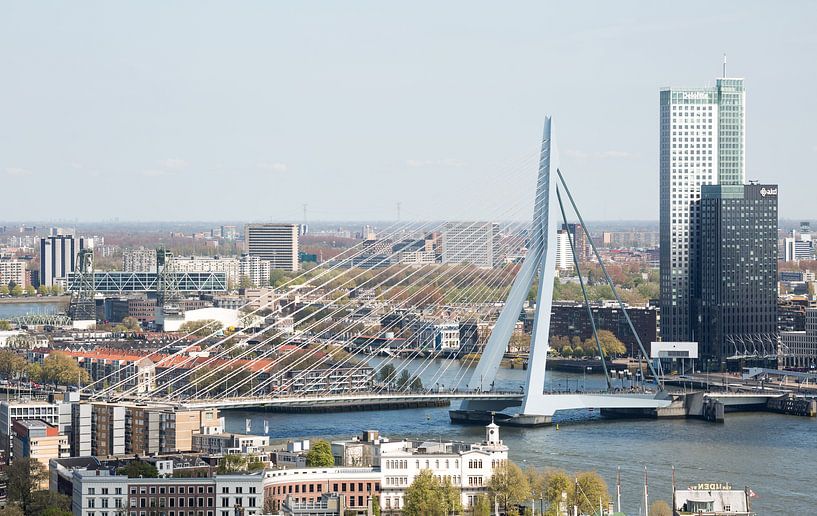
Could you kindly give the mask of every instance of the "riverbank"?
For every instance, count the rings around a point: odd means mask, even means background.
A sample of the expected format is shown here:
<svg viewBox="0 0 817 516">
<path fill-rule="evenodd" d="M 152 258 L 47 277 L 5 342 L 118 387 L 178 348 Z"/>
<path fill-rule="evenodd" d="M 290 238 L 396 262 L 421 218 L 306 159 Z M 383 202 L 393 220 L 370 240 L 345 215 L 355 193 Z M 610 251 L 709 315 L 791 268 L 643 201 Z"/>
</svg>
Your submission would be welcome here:
<svg viewBox="0 0 817 516">
<path fill-rule="evenodd" d="M 60 296 L 30 296 L 8 297 L 4 297 L 0 298 L 0 304 L 18 304 L 41 303 L 49 304 L 48 303 L 68 305 L 70 301 L 70 295 L 62 295 Z"/>
</svg>

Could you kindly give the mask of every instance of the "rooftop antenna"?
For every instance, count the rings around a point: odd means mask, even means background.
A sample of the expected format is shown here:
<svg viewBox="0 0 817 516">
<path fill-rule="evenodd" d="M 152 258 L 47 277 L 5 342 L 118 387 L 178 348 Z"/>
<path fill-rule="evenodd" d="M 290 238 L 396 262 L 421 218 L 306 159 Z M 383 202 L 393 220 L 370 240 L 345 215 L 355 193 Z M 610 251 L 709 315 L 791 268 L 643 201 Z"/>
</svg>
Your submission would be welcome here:
<svg viewBox="0 0 817 516">
<path fill-rule="evenodd" d="M 726 69 L 727 59 L 727 55 L 725 52 L 723 55 L 723 73 L 722 77 L 725 78 L 726 78 Z"/>
</svg>

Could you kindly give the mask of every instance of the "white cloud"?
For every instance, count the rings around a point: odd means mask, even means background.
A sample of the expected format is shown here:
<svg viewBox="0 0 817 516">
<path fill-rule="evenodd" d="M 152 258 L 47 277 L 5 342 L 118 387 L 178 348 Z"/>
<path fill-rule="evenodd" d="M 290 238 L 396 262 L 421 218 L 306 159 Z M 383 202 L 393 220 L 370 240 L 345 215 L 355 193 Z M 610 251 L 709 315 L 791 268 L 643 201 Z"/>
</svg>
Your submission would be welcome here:
<svg viewBox="0 0 817 516">
<path fill-rule="evenodd" d="M 158 163 L 163 169 L 170 170 L 181 170 L 187 168 L 189 164 L 186 160 L 178 158 L 169 158 L 162 160 Z"/>
<path fill-rule="evenodd" d="M 258 163 L 257 168 L 267 171 L 275 173 L 284 173 L 288 171 L 288 166 L 286 163 L 278 162 L 273 162 L 269 163 L 266 162 L 262 163 Z"/>
<path fill-rule="evenodd" d="M 30 170 L 18 167 L 8 167 L 4 169 L 5 175 L 18 177 L 27 176 L 31 174 Z"/>
<path fill-rule="evenodd" d="M 467 163 L 462 160 L 451 158 L 444 158 L 446 159 L 430 160 L 424 160 L 410 159 L 406 161 L 406 165 L 411 168 L 436 167 L 442 167 L 457 168 L 464 167 Z"/>
</svg>

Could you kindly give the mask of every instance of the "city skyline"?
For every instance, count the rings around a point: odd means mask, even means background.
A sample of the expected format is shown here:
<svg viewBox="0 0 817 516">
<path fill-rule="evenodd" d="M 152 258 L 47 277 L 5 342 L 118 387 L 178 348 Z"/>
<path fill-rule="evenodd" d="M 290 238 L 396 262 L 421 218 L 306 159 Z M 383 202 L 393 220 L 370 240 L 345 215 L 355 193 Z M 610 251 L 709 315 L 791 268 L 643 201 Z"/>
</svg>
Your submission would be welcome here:
<svg viewBox="0 0 817 516">
<path fill-rule="evenodd" d="M 404 219 L 478 219 L 485 215 L 470 198 L 490 197 L 495 170 L 534 149 L 544 113 L 552 113 L 560 138 L 563 166 L 591 220 L 655 220 L 658 216 L 657 92 L 666 85 L 706 84 L 720 73 L 722 52 L 728 54 L 727 75 L 745 78 L 748 90 L 747 177 L 781 184 L 781 218 L 808 219 L 808 192 L 817 185 L 810 166 L 817 153 L 807 100 L 814 72 L 805 65 L 816 36 L 809 29 L 817 12 L 813 5 L 801 2 L 797 18 L 768 5 L 746 2 L 739 11 L 720 5 L 677 12 L 660 5 L 631 4 L 633 10 L 602 4 L 588 11 L 564 4 L 496 12 L 485 4 L 439 6 L 434 18 L 402 7 L 338 9 L 331 5 L 309 11 L 263 4 L 225 8 L 205 5 L 191 13 L 182 3 L 149 10 L 133 4 L 44 7 L 17 2 L 0 23 L 0 54 L 8 79 L 0 87 L 0 94 L 10 99 L 0 145 L 0 177 L 10 191 L 31 192 L 6 199 L 6 218 L 102 220 L 301 220 L 302 204 L 308 204 L 312 221 L 394 219 L 396 202 L 402 202 Z M 123 194 L 146 203 L 121 203 Z M 779 84 L 786 83 L 788 95 L 779 95 Z M 635 197 L 643 202 L 614 202 Z M 202 201 L 218 202 L 215 210 Z"/>
</svg>

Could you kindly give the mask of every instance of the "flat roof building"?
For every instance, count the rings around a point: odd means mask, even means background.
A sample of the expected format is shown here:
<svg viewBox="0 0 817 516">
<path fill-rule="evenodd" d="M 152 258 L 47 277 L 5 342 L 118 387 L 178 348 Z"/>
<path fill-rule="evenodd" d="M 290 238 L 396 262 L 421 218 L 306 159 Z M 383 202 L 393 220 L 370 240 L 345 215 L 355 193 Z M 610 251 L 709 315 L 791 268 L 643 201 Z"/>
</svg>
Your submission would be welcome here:
<svg viewBox="0 0 817 516">
<path fill-rule="evenodd" d="M 260 223 L 245 225 L 245 252 L 251 256 L 257 256 L 264 260 L 271 261 L 271 268 L 292 271 L 298 271 L 299 233 L 298 224 L 283 224 Z"/>
</svg>

